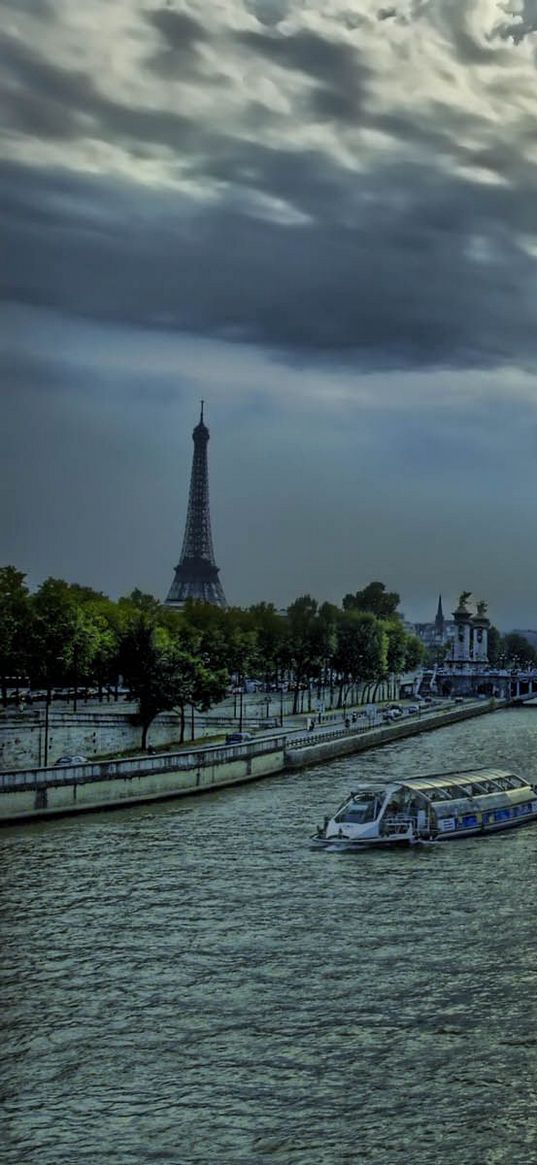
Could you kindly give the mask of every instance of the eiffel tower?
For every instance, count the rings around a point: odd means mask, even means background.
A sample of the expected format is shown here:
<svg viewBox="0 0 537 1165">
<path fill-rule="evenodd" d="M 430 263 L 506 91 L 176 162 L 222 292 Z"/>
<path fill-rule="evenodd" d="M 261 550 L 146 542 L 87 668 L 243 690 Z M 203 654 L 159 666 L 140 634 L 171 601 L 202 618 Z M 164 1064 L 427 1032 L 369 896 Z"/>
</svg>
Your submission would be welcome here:
<svg viewBox="0 0 537 1165">
<path fill-rule="evenodd" d="M 202 400 L 200 421 L 193 431 L 194 448 L 187 515 L 180 561 L 175 570 L 175 575 L 165 603 L 175 607 L 182 605 L 186 599 L 193 599 L 224 608 L 227 604 L 219 576 L 219 571 L 215 563 L 210 524 L 207 448 L 210 432 L 204 423 L 203 414 L 204 403 Z"/>
</svg>

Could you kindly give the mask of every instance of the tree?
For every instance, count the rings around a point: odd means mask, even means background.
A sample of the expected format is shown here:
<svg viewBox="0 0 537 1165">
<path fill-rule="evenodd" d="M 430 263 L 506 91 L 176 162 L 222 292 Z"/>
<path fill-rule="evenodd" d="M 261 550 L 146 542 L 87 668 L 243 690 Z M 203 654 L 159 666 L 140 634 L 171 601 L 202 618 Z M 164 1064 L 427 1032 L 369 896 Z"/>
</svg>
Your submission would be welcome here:
<svg viewBox="0 0 537 1165">
<path fill-rule="evenodd" d="M 0 568 L 0 678 L 3 704 L 7 704 L 7 679 L 17 680 L 25 678 L 28 665 L 28 642 L 31 614 L 25 575 L 12 565 Z"/>
<path fill-rule="evenodd" d="M 288 608 L 286 622 L 286 649 L 289 662 L 294 674 L 294 689 L 293 714 L 297 713 L 300 687 L 304 680 L 309 680 L 312 674 L 317 671 L 322 659 L 322 639 L 321 626 L 317 617 L 318 604 L 309 594 L 296 599 Z"/>
<path fill-rule="evenodd" d="M 510 632 L 503 637 L 502 644 L 502 652 L 505 656 L 509 667 L 530 668 L 535 666 L 537 662 L 537 653 L 534 647 L 528 642 L 524 636 L 514 632 Z"/>
<path fill-rule="evenodd" d="M 424 659 L 425 655 L 425 649 L 424 645 L 417 636 L 411 635 L 406 635 L 405 655 L 404 670 L 410 672 L 415 670 L 420 666 Z"/>
<path fill-rule="evenodd" d="M 54 685 L 63 685 L 73 662 L 73 645 L 77 632 L 77 608 L 69 584 L 60 579 L 48 578 L 41 586 L 31 600 L 33 613 L 32 632 L 32 652 L 30 666 L 32 684 L 43 684 L 46 688 L 49 701 L 51 689 Z"/>
<path fill-rule="evenodd" d="M 387 651 L 386 674 L 394 676 L 399 675 L 405 670 L 408 637 L 402 623 L 398 618 L 382 621 L 383 628 L 387 637 Z"/>
<path fill-rule="evenodd" d="M 348 690 L 352 685 L 360 682 L 369 683 L 380 680 L 386 672 L 387 662 L 388 639 L 383 624 L 371 613 L 351 609 L 340 613 L 337 629 L 337 644 L 333 659 L 334 669 L 338 672 L 340 686 L 339 705 L 345 702 Z"/>
<path fill-rule="evenodd" d="M 503 652 L 502 641 L 502 637 L 500 631 L 493 624 L 488 628 L 487 652 L 489 663 L 493 666 L 498 665 Z"/>
<path fill-rule="evenodd" d="M 384 583 L 377 581 L 372 581 L 364 589 L 353 594 L 347 594 L 343 599 L 343 610 L 352 610 L 367 611 L 383 619 L 390 619 L 396 613 L 401 597 L 395 592 L 387 592 Z"/>
<path fill-rule="evenodd" d="M 137 587 L 129 595 L 119 599 L 119 604 L 155 618 L 158 616 L 161 605 L 158 600 L 151 595 L 143 592 Z"/>
<path fill-rule="evenodd" d="M 263 602 L 249 608 L 249 613 L 255 635 L 256 649 L 256 670 L 258 674 L 262 674 L 266 684 L 274 679 L 281 679 L 281 671 L 284 664 L 286 635 L 285 621 L 277 612 L 273 604 Z"/>
<path fill-rule="evenodd" d="M 192 704 L 202 710 L 206 710 L 224 697 L 229 676 L 225 670 L 212 671 L 204 662 L 187 651 L 162 628 L 156 627 L 150 615 L 141 611 L 137 619 L 128 626 L 122 637 L 120 651 L 120 656 L 123 675 L 138 703 L 138 714 L 142 729 L 141 746 L 145 751 L 149 727 L 159 712 L 179 710 L 181 718 L 181 740 L 184 740 L 185 704 Z"/>
</svg>

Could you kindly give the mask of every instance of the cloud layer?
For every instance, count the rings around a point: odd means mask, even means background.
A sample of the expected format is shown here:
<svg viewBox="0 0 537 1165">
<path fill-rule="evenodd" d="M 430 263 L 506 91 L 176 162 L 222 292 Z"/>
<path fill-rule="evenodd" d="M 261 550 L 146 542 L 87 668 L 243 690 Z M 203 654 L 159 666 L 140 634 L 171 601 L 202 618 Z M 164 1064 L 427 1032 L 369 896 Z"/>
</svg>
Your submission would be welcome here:
<svg viewBox="0 0 537 1165">
<path fill-rule="evenodd" d="M 326 349 L 369 366 L 485 366 L 535 358 L 536 163 L 535 4 L 515 13 L 495 0 L 405 0 L 390 7 L 371 4 L 238 2 L 150 5 L 135 0 L 93 1 L 79 8 L 63 0 L 9 8 L 2 38 L 3 104 L 9 115 L 4 141 L 4 225 L 12 242 L 3 293 L 15 299 L 97 319 L 260 343 L 288 353 Z"/>
<path fill-rule="evenodd" d="M 4 359 L 0 453 L 8 491 L 0 557 L 28 570 L 33 584 L 51 572 L 119 594 L 136 584 L 165 596 L 180 547 L 198 399 L 208 400 L 214 540 L 226 593 L 236 603 L 272 599 L 282 606 L 304 590 L 335 601 L 377 576 L 402 593 L 407 614 L 423 619 L 466 587 L 485 596 L 498 623 L 536 626 L 533 480 L 537 434 L 536 325 L 537 0 L 203 0 L 11 0 L 3 6 L 0 39 L 0 97 L 4 114 L 0 153 Z"/>
</svg>

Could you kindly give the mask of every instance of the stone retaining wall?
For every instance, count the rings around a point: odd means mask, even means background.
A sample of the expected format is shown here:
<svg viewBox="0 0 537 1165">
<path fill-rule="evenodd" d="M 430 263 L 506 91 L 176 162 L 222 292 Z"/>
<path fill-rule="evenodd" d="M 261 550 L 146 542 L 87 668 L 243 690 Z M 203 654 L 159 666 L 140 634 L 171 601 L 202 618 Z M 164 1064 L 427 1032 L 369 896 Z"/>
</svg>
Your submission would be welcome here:
<svg viewBox="0 0 537 1165">
<path fill-rule="evenodd" d="M 62 755 L 81 755 L 90 757 L 140 749 L 141 727 L 136 720 L 136 705 L 114 709 L 101 706 L 98 710 L 76 712 L 55 709 L 54 703 L 50 709 L 48 723 L 48 762 L 53 763 Z M 43 706 L 19 712 L 4 713 L 0 718 L 0 769 L 31 767 L 43 765 L 45 758 L 45 710 Z M 148 743 L 155 747 L 178 745 L 180 733 L 179 716 L 175 713 L 160 713 L 149 729 Z M 219 720 L 197 720 L 195 730 L 196 738 L 219 733 Z M 222 721 L 221 732 L 229 731 L 229 721 Z M 190 736 L 190 718 L 187 717 L 186 738 Z"/>
<path fill-rule="evenodd" d="M 197 751 L 135 757 L 118 761 L 98 762 L 58 769 L 42 768 L 0 774 L 0 823 L 7 824 L 30 818 L 40 818 L 150 801 L 203 792 L 211 789 L 249 781 L 283 770 L 285 737 L 261 740 L 238 746 L 216 746 Z"/>
<path fill-rule="evenodd" d="M 42 768 L 0 773 L 0 823 L 121 805 L 193 794 L 290 770 L 299 769 L 441 727 L 495 710 L 503 702 L 491 700 L 385 726 L 365 732 L 340 732 L 328 739 L 304 737 L 290 742 L 286 736 L 259 738 L 245 744 L 232 746 L 220 745 L 196 750 L 89 763 L 64 769 Z"/>
</svg>

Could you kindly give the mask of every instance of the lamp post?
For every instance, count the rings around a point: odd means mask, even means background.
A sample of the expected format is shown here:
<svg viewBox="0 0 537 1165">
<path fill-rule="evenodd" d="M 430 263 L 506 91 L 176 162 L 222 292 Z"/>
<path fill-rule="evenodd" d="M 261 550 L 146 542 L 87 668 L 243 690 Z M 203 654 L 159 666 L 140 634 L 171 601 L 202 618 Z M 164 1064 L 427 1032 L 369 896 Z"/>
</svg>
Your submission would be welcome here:
<svg viewBox="0 0 537 1165">
<path fill-rule="evenodd" d="M 243 696 L 244 694 L 241 688 L 239 696 L 239 732 L 242 732 L 243 726 Z"/>
<path fill-rule="evenodd" d="M 44 743 L 44 767 L 47 767 L 48 763 L 49 726 L 49 718 L 50 696 L 50 688 L 47 688 L 47 691 L 45 707 L 45 720 Z"/>
<path fill-rule="evenodd" d="M 78 680 L 78 644 L 75 638 L 73 650 L 73 712 L 77 713 Z"/>
<path fill-rule="evenodd" d="M 283 686 L 281 686 L 280 689 L 280 727 L 283 727 L 284 720 L 283 703 L 283 694 L 284 696 Z"/>
</svg>

